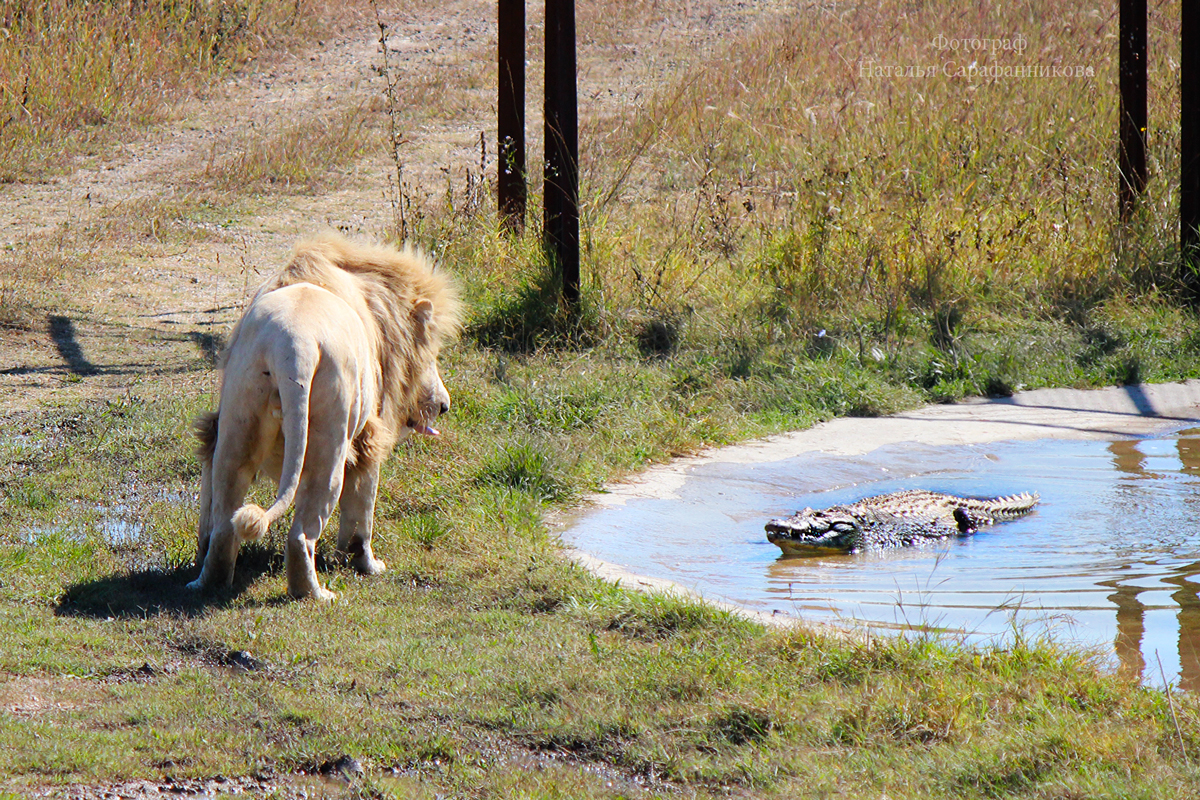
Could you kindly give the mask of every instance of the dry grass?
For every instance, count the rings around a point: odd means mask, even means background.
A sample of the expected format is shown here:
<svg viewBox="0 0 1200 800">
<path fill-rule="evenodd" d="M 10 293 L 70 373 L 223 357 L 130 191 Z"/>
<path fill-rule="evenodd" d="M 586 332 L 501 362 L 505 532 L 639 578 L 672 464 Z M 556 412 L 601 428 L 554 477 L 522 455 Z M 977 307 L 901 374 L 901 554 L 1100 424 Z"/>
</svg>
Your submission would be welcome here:
<svg viewBox="0 0 1200 800">
<path fill-rule="evenodd" d="M 264 130 L 250 129 L 216 143 L 210 151 L 207 164 L 195 180 L 200 187 L 217 191 L 242 194 L 269 191 L 314 191 L 325 181 L 365 154 L 372 138 L 365 129 L 368 122 L 366 110 L 359 106 L 347 106 L 302 120 L 286 120 Z"/>
<path fill-rule="evenodd" d="M 661 89 L 645 107 L 588 125 L 582 138 L 586 211 L 595 238 L 618 242 L 616 252 L 590 261 L 598 282 L 621 302 L 753 309 L 785 329 L 839 330 L 869 322 L 882 341 L 895 333 L 898 318 L 914 313 L 955 319 L 1011 310 L 1053 316 L 1072 306 L 1092 307 L 1114 296 L 1174 290 L 1174 231 L 1171 208 L 1178 157 L 1178 4 L 1152 9 L 1150 119 L 1151 178 L 1143 216 L 1131 231 L 1115 232 L 1116 11 L 1061 3 L 954 6 L 883 3 L 805 5 L 783 23 L 765 26 Z M 937 37 L 1008 37 L 1020 34 L 1029 42 L 1024 52 L 970 53 L 937 49 Z M 1086 68 L 1084 77 L 958 77 L 953 72 L 973 62 L 980 68 Z M 911 65 L 935 71 L 928 77 L 890 75 Z"/>
<path fill-rule="evenodd" d="M 149 0 L 117 0 L 100 3 L 82 3 L 69 0 L 8 0 L 0 4 L 0 166 L 0 182 L 39 176 L 66 153 L 86 151 L 111 140 L 105 135 L 110 129 L 129 130 L 165 118 L 175 101 L 204 88 L 211 79 L 255 53 L 265 41 L 285 36 L 307 22 L 311 10 L 308 3 L 261 0 Z"/>
</svg>

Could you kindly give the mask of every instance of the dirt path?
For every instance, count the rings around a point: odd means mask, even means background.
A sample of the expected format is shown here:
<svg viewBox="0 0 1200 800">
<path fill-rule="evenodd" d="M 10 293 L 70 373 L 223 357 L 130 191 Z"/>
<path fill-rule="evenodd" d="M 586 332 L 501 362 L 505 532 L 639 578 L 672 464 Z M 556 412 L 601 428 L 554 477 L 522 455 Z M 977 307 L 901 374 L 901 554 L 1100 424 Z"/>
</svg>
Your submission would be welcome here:
<svg viewBox="0 0 1200 800">
<path fill-rule="evenodd" d="M 130 391 L 149 377 L 188 375 L 200 359 L 209 358 L 262 272 L 279 263 L 297 237 L 326 225 L 378 236 L 383 221 L 381 165 L 370 159 L 327 191 L 228 199 L 244 213 L 231 212 L 231 221 L 171 221 L 183 230 L 130 232 L 165 205 L 168 221 L 171 202 L 187 201 L 217 152 L 228 152 L 230 142 L 253 148 L 256 136 L 321 114 L 332 102 L 368 104 L 382 92 L 380 48 L 375 22 L 360 11 L 337 22 L 328 39 L 303 52 L 282 56 L 238 74 L 208 96 L 178 108 L 177 120 L 117 149 L 105 161 L 81 164 L 72 172 L 40 184 L 12 184 L 0 190 L 1 243 L 36 276 L 49 276 L 45 318 L 24 320 L 0 333 L 0 413 L 25 410 L 64 396 L 100 397 Z M 479 41 L 436 38 L 438 28 L 425 17 L 392 13 L 387 20 L 393 35 L 414 43 L 401 68 L 416 69 L 433 55 L 468 60 Z M 460 0 L 437 12 L 446 19 L 483 20 L 487 4 Z M 62 263 L 67 282 L 59 283 L 55 262 Z"/>
<path fill-rule="evenodd" d="M 81 397 L 102 398 L 138 391 L 139 384 L 160 379 L 213 381 L 198 365 L 210 357 L 261 275 L 279 264 L 297 238 L 328 226 L 364 236 L 384 236 L 394 218 L 387 197 L 387 175 L 395 173 L 382 148 L 384 82 L 378 26 L 369 5 L 332 20 L 326 38 L 308 49 L 258 63 L 211 92 L 178 108 L 174 121 L 46 182 L 0 186 L 0 296 L 32 298 L 32 310 L 0 321 L 0 415 L 33 410 L 46 403 Z M 438 4 L 410 2 L 384 7 L 389 59 L 400 88 L 405 176 L 419 195 L 438 197 L 466 171 L 480 168 L 480 136 L 494 156 L 495 3 L 478 0 L 454 0 Z M 731 33 L 767 18 L 785 4 L 772 0 L 731 4 L 681 0 L 630 10 L 626 4 L 582 3 L 578 12 L 581 121 L 602 119 L 644 99 L 669 74 L 711 50 Z M 205 172 L 268 139 L 271 133 L 355 104 L 371 111 L 376 142 L 369 155 L 308 191 L 274 191 L 257 194 L 203 194 Z M 528 7 L 528 140 L 540 139 L 541 7 L 535 2 Z"/>
</svg>

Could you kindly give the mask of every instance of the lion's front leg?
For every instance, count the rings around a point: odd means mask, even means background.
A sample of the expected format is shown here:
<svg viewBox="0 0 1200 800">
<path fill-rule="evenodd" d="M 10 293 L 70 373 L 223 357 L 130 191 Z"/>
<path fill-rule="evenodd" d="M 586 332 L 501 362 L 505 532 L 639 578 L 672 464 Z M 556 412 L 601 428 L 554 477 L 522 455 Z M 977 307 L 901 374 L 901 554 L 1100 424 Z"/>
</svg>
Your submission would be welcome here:
<svg viewBox="0 0 1200 800">
<path fill-rule="evenodd" d="M 337 551 L 346 556 L 351 567 L 362 575 L 379 575 L 387 569 L 385 563 L 374 556 L 371 543 L 380 465 L 377 461 L 359 462 L 353 466 L 347 465 L 340 505 L 340 518 Z"/>
</svg>

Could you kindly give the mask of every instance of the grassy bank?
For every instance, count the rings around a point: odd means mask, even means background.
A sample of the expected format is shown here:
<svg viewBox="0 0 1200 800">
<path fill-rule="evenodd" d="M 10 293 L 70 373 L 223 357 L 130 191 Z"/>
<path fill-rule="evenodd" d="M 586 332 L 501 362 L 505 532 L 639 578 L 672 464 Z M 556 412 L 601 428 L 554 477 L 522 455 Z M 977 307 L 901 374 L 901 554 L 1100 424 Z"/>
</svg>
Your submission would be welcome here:
<svg viewBox="0 0 1200 800">
<path fill-rule="evenodd" d="M 349 755 L 366 768 L 352 786 L 324 783 L 323 793 L 368 796 L 723 796 L 729 792 L 771 796 L 1170 797 L 1196 797 L 1200 707 L 1193 699 L 1137 687 L 1063 643 L 1023 640 L 977 650 L 931 639 L 854 641 L 803 631 L 769 631 L 692 602 L 634 594 L 598 582 L 561 559 L 541 522 L 542 513 L 636 459 L 700 440 L 690 413 L 653 414 L 652 405 L 681 403 L 657 367 L 606 371 L 599 357 L 577 357 L 569 370 L 540 358 L 508 363 L 507 382 L 495 379 L 495 357 L 464 345 L 448 361 L 457 408 L 444 440 L 407 444 L 389 465 L 381 493 L 377 550 L 391 569 L 380 579 L 364 580 L 329 566 L 323 574 L 342 599 L 329 606 L 287 602 L 278 540 L 243 550 L 236 589 L 202 604 L 179 588 L 191 573 L 196 472 L 186 434 L 188 417 L 210 401 L 191 392 L 38 416 L 4 442 L 5 523 L 0 534 L 0 633 L 7 643 L 0 658 L 6 714 L 0 716 L 0 767 L 10 788 L 158 776 L 271 775 L 284 786 L 297 772 L 319 773 Z"/>
<path fill-rule="evenodd" d="M 330 536 L 321 541 L 322 575 L 342 597 L 332 605 L 285 602 L 279 534 L 242 551 L 236 589 L 202 602 L 181 590 L 191 577 L 198 479 L 189 421 L 214 404 L 212 367 L 202 353 L 170 380 L 150 377 L 124 396 L 66 403 L 8 417 L 0 445 L 0 792 L 171 777 L 253 776 L 277 795 L 554 798 L 644 796 L 1178 798 L 1200 797 L 1200 702 L 1135 685 L 1068 644 L 1021 638 L 978 649 L 926 638 L 859 641 L 803 630 L 769 631 L 703 605 L 606 586 L 561 558 L 542 518 L 607 482 L 674 455 L 838 416 L 880 414 L 928 402 L 1035 387 L 1169 380 L 1197 375 L 1196 317 L 1174 300 L 1169 180 L 1178 146 L 1167 128 L 1152 132 L 1152 186 L 1137 226 L 1113 228 L 1114 18 L 1063 4 L 957 9 L 889 4 L 803 7 L 783 22 L 730 40 L 710 59 L 680 48 L 673 77 L 611 117 L 584 119 L 586 302 L 577 316 L 560 308 L 542 263 L 536 210 L 522 237 L 503 237 L 478 179 L 406 198 L 413 235 L 455 271 L 471 308 L 464 337 L 446 352 L 443 369 L 455 406 L 441 439 L 406 442 L 385 469 L 378 508 L 377 551 L 390 571 L 366 580 L 328 564 Z M 934 38 L 1023 33 L 1032 44 L 982 63 L 1091 66 L 1091 79 L 875 79 L 858 64 L 945 64 Z M 327 162 L 301 172 L 265 157 L 196 178 L 207 191 L 229 193 L 227 216 L 314 185 Z M 1153 119 L 1176 102 L 1177 8 L 1154 9 Z M 332 161 L 354 159 L 389 126 L 373 105 L 318 130 Z M 602 3 L 582 15 L 584 41 L 614 44 Z M 113 261 L 129 232 L 97 232 L 86 246 Z M 298 139 L 283 127 L 263 133 L 288 153 Z M 169 221 L 213 212 L 182 202 Z"/>
</svg>

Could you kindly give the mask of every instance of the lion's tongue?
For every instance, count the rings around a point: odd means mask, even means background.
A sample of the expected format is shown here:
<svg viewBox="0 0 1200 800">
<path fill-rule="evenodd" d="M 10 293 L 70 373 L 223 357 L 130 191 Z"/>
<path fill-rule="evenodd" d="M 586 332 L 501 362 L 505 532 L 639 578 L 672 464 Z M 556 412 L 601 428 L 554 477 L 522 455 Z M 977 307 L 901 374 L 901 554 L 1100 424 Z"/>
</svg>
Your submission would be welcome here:
<svg viewBox="0 0 1200 800">
<path fill-rule="evenodd" d="M 412 430 L 416 433 L 429 436 L 439 436 L 440 432 L 436 429 L 430 426 L 422 424 L 417 424 L 412 426 Z"/>
</svg>

